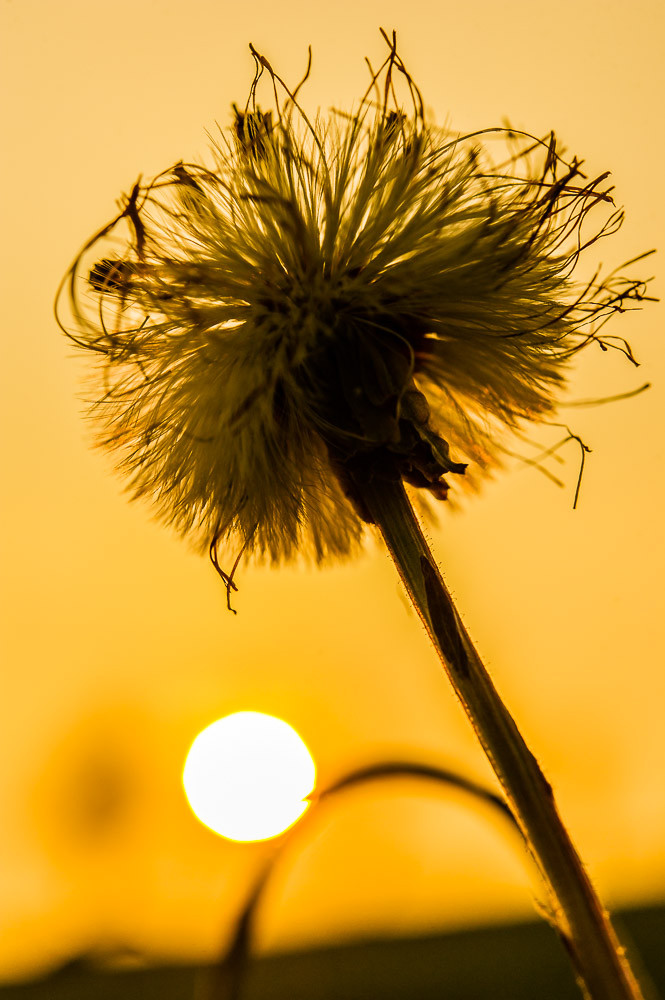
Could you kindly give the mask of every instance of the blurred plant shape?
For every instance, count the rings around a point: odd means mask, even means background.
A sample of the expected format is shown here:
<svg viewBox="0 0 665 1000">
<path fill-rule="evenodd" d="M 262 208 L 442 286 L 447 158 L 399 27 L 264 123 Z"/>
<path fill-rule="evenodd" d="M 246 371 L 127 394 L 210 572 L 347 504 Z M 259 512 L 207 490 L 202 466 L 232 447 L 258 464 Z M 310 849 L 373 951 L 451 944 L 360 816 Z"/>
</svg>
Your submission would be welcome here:
<svg viewBox="0 0 665 1000">
<path fill-rule="evenodd" d="M 209 550 L 230 591 L 234 578 L 219 567 L 217 548 L 221 541 L 277 562 L 303 552 L 319 560 L 351 554 L 368 522 L 377 525 L 498 777 L 551 891 L 552 920 L 566 941 L 587 995 L 604 1000 L 641 995 L 559 817 L 549 787 L 476 654 L 425 543 L 403 485 L 433 499 L 446 499 L 450 478 L 471 483 L 501 460 L 503 431 L 550 416 L 574 355 L 584 347 L 616 348 L 634 361 L 627 342 L 601 332 L 608 318 L 647 298 L 645 282 L 616 273 L 579 282 L 574 273 L 585 250 L 620 226 L 624 213 L 614 208 L 606 173 L 589 181 L 578 158 L 564 158 L 553 133 L 543 139 L 502 128 L 458 137 L 427 122 L 421 95 L 397 51 L 396 38 L 383 33 L 389 52 L 355 111 L 308 118 L 297 97 L 311 67 L 293 91 L 252 46 L 256 74 L 245 109 L 235 108 L 234 128 L 215 143 L 213 168 L 179 162 L 146 184 L 138 180 L 116 217 L 88 241 L 63 280 L 73 313 L 68 335 L 97 360 L 96 400 L 91 408 L 102 445 L 116 451 L 134 494 L 152 500 L 160 516 Z M 266 113 L 256 104 L 257 86 L 265 73 L 273 86 L 274 108 Z M 503 140 L 508 155 L 496 165 L 478 143 L 481 137 Z M 588 234 L 590 214 L 604 205 L 604 219 Z M 401 80 L 411 109 L 405 112 L 396 93 Z"/>
</svg>

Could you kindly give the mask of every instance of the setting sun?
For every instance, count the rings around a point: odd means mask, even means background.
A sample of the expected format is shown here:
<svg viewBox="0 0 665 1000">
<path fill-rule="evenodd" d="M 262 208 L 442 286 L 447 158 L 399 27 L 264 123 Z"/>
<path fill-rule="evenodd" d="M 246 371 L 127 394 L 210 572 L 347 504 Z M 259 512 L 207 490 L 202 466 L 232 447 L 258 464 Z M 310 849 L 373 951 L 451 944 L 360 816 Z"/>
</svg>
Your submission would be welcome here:
<svg viewBox="0 0 665 1000">
<path fill-rule="evenodd" d="M 303 815 L 309 804 L 305 799 L 314 788 L 316 774 L 314 762 L 305 744 L 292 727 L 278 718 L 257 712 L 240 712 L 225 717 L 211 724 L 196 737 L 187 756 L 183 773 L 183 784 L 190 807 L 201 822 L 225 838 L 244 842 L 268 839 L 283 833 Z"/>
</svg>

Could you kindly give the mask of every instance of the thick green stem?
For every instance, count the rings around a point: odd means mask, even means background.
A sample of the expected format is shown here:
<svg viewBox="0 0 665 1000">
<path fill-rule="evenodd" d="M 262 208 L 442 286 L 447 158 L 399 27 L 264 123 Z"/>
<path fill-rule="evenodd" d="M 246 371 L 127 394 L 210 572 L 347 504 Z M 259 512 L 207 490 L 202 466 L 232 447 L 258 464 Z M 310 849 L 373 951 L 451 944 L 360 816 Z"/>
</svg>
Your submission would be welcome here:
<svg viewBox="0 0 665 1000">
<path fill-rule="evenodd" d="M 451 682 L 498 777 L 535 860 L 552 895 L 554 922 L 566 945 L 575 968 L 580 987 L 590 1000 L 643 1000 L 643 996 L 604 909 L 595 892 L 558 813 L 551 788 L 490 679 L 464 627 L 431 554 L 401 482 L 375 481 L 354 484 L 369 514 L 380 529 L 410 597 L 442 661 Z"/>
</svg>

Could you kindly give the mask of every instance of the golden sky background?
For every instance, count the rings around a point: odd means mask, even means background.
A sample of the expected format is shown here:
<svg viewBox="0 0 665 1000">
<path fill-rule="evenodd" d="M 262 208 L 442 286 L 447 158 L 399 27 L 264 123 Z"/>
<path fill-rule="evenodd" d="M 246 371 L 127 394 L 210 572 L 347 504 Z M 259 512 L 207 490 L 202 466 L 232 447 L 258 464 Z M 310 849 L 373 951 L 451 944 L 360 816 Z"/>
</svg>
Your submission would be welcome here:
<svg viewBox="0 0 665 1000">
<path fill-rule="evenodd" d="M 374 2 L 226 4 L 220 0 L 116 0 L 110 5 L 77 0 L 1 0 L 2 38 L 2 396 L 2 679 L 0 781 L 0 978 L 27 975 L 78 952 L 130 950 L 170 959 L 211 959 L 225 939 L 254 872 L 275 846 L 229 844 L 196 823 L 180 791 L 180 772 L 189 743 L 205 725 L 232 711 L 253 710 L 281 716 L 301 733 L 317 761 L 321 785 L 358 763 L 398 756 L 449 766 L 491 782 L 490 771 L 384 552 L 372 541 L 356 563 L 328 569 L 240 567 L 236 617 L 227 613 L 222 585 L 208 564 L 125 496 L 106 456 L 92 449 L 81 400 L 84 363 L 56 327 L 51 309 L 58 282 L 82 242 L 112 217 L 120 194 L 175 161 L 207 156 L 206 130 L 230 123 L 230 103 L 244 101 L 253 75 L 250 40 L 290 82 L 300 78 L 311 42 L 315 61 L 303 100 L 307 108 L 349 107 L 366 88 L 365 54 L 377 65 L 385 49 L 377 28 L 397 28 L 401 51 L 436 122 L 464 131 L 510 122 L 538 135 L 554 128 L 568 150 L 584 158 L 591 176 L 610 168 L 627 223 L 597 250 L 608 269 L 657 245 L 662 253 L 642 264 L 642 274 L 662 273 L 664 224 L 662 110 L 664 9 L 660 0 L 636 0 L 629 9 L 614 0 L 563 0 L 554 7 L 525 0 L 471 0 L 464 4 Z M 586 353 L 571 384 L 570 399 L 613 395 L 652 381 L 651 391 L 614 405 L 560 412 L 591 447 L 578 510 L 571 510 L 579 456 L 572 445 L 564 450 L 563 491 L 525 465 L 506 471 L 456 513 L 444 509 L 429 538 L 468 628 L 557 793 L 562 813 L 602 894 L 613 905 L 660 899 L 665 895 L 665 609 L 663 575 L 665 560 L 665 353 L 662 305 L 614 319 L 612 332 L 628 338 L 643 367 L 635 369 L 618 354 Z M 261 916 L 260 948 L 287 947 L 365 933 L 416 933 L 422 929 L 457 927 L 533 912 L 530 876 L 505 830 L 459 795 L 405 782 L 352 792 L 326 811 L 282 863 Z"/>
</svg>

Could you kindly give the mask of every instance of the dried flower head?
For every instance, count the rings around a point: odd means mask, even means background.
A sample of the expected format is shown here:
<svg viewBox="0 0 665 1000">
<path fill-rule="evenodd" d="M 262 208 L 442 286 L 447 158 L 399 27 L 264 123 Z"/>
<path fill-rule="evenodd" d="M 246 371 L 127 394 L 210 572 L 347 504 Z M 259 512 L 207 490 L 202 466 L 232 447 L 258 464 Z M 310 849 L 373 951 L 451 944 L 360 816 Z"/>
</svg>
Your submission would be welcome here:
<svg viewBox="0 0 665 1000">
<path fill-rule="evenodd" d="M 605 174 L 589 182 L 578 160 L 563 160 L 553 134 L 542 140 L 501 128 L 459 138 L 426 122 L 421 95 L 397 52 L 395 38 L 384 35 L 390 51 L 355 112 L 309 119 L 292 91 L 253 47 L 257 71 L 245 109 L 234 106 L 234 127 L 215 144 L 213 168 L 179 162 L 147 184 L 138 181 L 116 217 L 86 244 L 66 277 L 73 313 L 68 335 L 97 358 L 100 392 L 92 409 L 104 445 L 116 450 L 134 493 L 152 499 L 161 517 L 215 552 L 220 538 L 279 561 L 303 550 L 317 558 L 349 554 L 367 519 L 359 484 L 370 478 L 400 479 L 443 500 L 450 476 L 490 468 L 501 457 L 501 431 L 550 414 L 572 356 L 590 342 L 631 353 L 626 342 L 599 334 L 607 317 L 646 297 L 644 283 L 615 275 L 579 284 L 572 277 L 580 256 L 596 239 L 618 229 L 623 215 L 613 207 Z M 508 156 L 497 166 L 477 143 L 480 135 L 505 141 Z M 273 82 L 274 108 L 264 113 L 256 103 L 257 84 L 264 73 Z M 599 204 L 610 207 L 591 236 L 584 231 L 587 215 Z M 408 114 L 398 100 L 396 84 L 401 81 L 408 96 Z"/>
</svg>

